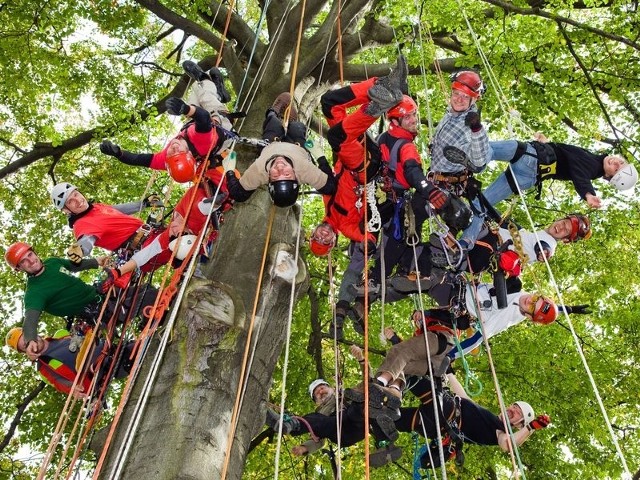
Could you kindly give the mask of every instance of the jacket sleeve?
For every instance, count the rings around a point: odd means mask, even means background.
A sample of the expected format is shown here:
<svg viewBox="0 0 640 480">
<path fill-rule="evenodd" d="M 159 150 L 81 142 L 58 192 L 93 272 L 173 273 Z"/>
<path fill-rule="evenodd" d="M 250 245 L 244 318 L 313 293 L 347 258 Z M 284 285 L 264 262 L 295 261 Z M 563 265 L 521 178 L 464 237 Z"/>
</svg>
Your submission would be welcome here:
<svg viewBox="0 0 640 480">
<path fill-rule="evenodd" d="M 149 168 L 154 154 L 148 153 L 134 153 L 123 150 L 118 160 L 128 165 L 135 166 L 145 167 Z"/>
</svg>

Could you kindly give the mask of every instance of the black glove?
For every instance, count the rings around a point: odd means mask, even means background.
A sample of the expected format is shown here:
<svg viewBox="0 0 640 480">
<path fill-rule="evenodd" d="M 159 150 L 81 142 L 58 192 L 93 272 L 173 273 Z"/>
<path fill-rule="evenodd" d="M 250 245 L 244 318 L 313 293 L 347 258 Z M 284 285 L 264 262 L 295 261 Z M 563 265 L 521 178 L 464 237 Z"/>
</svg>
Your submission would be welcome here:
<svg viewBox="0 0 640 480">
<path fill-rule="evenodd" d="M 569 315 L 570 314 L 588 314 L 592 313 L 590 307 L 590 305 L 584 304 L 583 305 L 565 306 L 563 307 Z"/>
<path fill-rule="evenodd" d="M 118 158 L 120 158 L 122 154 L 122 151 L 120 147 L 109 140 L 103 140 L 99 146 L 101 153 Z"/>
<path fill-rule="evenodd" d="M 188 113 L 190 109 L 189 105 L 188 105 L 181 99 L 177 97 L 171 97 L 166 100 L 165 105 L 168 113 L 174 115 L 184 115 Z"/>
<path fill-rule="evenodd" d="M 478 112 L 472 111 L 468 112 L 465 118 L 465 125 L 469 127 L 472 132 L 479 132 L 482 128 L 480 113 Z"/>
</svg>

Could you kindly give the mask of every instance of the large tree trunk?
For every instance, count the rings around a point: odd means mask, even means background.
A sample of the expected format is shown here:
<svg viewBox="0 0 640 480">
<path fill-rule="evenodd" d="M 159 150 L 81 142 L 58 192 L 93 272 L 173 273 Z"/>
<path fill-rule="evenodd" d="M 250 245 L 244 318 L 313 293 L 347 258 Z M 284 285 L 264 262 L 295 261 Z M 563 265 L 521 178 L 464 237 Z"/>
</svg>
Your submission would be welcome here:
<svg viewBox="0 0 640 480">
<path fill-rule="evenodd" d="M 246 204 L 238 205 L 226 216 L 214 257 L 205 268 L 209 280 L 194 279 L 189 286 L 181 307 L 172 338 L 120 477 L 126 479 L 220 479 L 228 443 L 228 435 L 262 260 L 271 205 L 266 190 L 260 188 Z M 232 448 L 227 478 L 238 479 L 242 476 L 245 456 L 252 437 L 262 428 L 264 416 L 263 400 L 267 399 L 273 371 L 283 345 L 292 283 L 270 275 L 276 251 L 284 249 L 294 254 L 299 213 L 296 206 L 289 209 L 276 209 L 252 338 L 257 343 L 254 357 L 247 375 L 249 379 Z M 117 431 L 101 478 L 109 478 L 133 408 L 137 401 L 149 362 L 148 358 Z M 306 276 L 303 262 L 298 262 L 297 292 Z"/>
</svg>

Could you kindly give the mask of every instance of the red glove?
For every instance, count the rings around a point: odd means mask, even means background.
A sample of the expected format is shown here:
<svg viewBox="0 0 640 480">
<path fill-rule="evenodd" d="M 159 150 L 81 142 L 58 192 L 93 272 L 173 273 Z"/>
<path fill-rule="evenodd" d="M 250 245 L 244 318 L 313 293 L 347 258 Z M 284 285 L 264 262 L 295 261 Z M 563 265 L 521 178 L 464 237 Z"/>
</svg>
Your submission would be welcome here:
<svg viewBox="0 0 640 480">
<path fill-rule="evenodd" d="M 99 293 L 106 294 L 109 290 L 114 284 L 121 276 L 120 272 L 117 268 L 109 269 L 105 268 L 104 270 L 107 276 L 98 286 Z"/>
<path fill-rule="evenodd" d="M 449 198 L 449 193 L 435 186 L 428 194 L 428 200 L 433 206 L 436 211 L 442 210 L 445 206 Z"/>
<path fill-rule="evenodd" d="M 549 425 L 550 421 L 550 419 L 549 415 L 543 414 L 541 415 L 540 415 L 535 419 L 531 421 L 527 427 L 530 431 L 533 430 L 539 430 L 545 428 Z"/>
<path fill-rule="evenodd" d="M 521 263 L 520 259 L 518 255 L 515 251 L 511 250 L 507 250 L 500 254 L 498 263 L 499 267 L 504 271 L 507 277 L 516 277 L 520 275 L 521 271 Z"/>
</svg>

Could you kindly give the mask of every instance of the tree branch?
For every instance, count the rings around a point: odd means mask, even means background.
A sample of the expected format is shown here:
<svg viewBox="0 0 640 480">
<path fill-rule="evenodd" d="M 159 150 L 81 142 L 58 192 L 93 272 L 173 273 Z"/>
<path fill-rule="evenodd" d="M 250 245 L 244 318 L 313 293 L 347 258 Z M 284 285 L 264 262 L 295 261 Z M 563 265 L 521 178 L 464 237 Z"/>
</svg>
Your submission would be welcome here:
<svg viewBox="0 0 640 480">
<path fill-rule="evenodd" d="M 22 416 L 29 405 L 46 386 L 44 382 L 40 381 L 36 387 L 31 391 L 17 407 L 16 415 L 14 417 L 3 439 L 0 443 L 0 452 L 3 452 L 13 437 Z"/>
<path fill-rule="evenodd" d="M 612 34 L 600 29 L 576 21 L 569 18 L 544 11 L 539 8 L 528 9 L 517 7 L 510 3 L 499 0 L 481 0 L 487 3 L 500 7 L 507 13 L 515 13 L 526 16 L 537 16 L 555 21 L 561 23 L 568 24 L 595 34 L 602 37 L 625 44 L 637 50 L 640 50 L 640 44 L 621 36 Z"/>
</svg>

